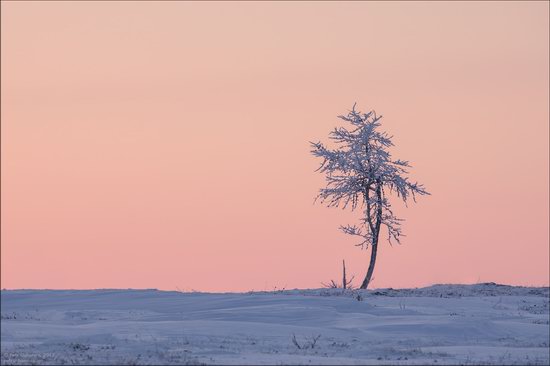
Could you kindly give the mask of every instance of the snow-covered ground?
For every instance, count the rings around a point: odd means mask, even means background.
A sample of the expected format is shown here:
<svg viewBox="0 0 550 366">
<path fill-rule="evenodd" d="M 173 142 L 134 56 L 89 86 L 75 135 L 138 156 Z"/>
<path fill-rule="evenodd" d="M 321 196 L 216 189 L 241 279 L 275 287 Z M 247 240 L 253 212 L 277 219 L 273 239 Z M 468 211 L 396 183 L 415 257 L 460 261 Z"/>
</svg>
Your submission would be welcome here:
<svg viewBox="0 0 550 366">
<path fill-rule="evenodd" d="M 381 289 L 365 292 L 346 292 L 336 289 L 304 290 L 220 294 L 171 292 L 152 290 L 92 290 L 88 291 L 26 290 L 2 290 L 1 295 L 1 364 L 12 364 L 295 364 L 550 364 L 549 288 L 510 287 L 492 284 L 473 285 L 440 285 L 419 289 L 401 290 Z"/>
</svg>

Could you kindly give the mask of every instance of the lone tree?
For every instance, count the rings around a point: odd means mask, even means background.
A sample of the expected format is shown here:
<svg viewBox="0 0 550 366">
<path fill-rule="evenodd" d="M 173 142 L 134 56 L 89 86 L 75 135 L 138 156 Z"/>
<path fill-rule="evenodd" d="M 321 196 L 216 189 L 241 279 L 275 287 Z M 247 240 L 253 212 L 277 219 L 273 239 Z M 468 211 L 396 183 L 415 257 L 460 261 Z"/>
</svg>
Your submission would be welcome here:
<svg viewBox="0 0 550 366">
<path fill-rule="evenodd" d="M 348 225 L 339 227 L 346 234 L 361 237 L 361 242 L 357 245 L 364 249 L 371 247 L 371 256 L 366 276 L 359 288 L 366 289 L 370 283 L 375 266 L 381 226 L 384 225 L 387 229 L 389 244 L 393 238 L 398 244 L 401 235 L 400 220 L 393 214 L 388 197 L 393 192 L 406 203 L 411 196 L 414 202 L 417 195 L 430 195 L 420 183 L 410 181 L 407 177 L 410 164 L 406 161 L 392 159 L 388 150 L 393 144 L 387 133 L 379 131 L 381 115 L 379 117 L 374 110 L 364 113 L 355 110 L 354 105 L 351 111 L 345 116 L 337 116 L 350 124 L 349 128 L 339 127 L 330 132 L 329 136 L 339 147 L 335 149 L 329 149 L 320 142 L 311 143 L 313 155 L 322 159 L 322 163 L 317 170 L 326 175 L 326 187 L 321 189 L 316 198 L 329 207 L 350 207 L 354 211 L 359 205 L 364 211 L 364 216 L 360 221 L 360 225 Z"/>
</svg>

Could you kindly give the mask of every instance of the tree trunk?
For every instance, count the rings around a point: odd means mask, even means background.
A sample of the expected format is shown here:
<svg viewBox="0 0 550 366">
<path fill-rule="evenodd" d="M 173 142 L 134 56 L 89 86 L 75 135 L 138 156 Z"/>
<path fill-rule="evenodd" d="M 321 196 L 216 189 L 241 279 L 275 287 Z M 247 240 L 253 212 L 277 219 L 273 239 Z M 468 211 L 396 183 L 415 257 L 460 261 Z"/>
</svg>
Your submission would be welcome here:
<svg viewBox="0 0 550 366">
<path fill-rule="evenodd" d="M 370 283 L 374 269 L 376 261 L 378 240 L 379 238 L 380 228 L 382 220 L 382 195 L 381 182 L 377 180 L 376 189 L 377 204 L 376 211 L 376 222 L 374 226 L 372 244 L 371 256 L 369 265 L 366 277 L 361 285 L 360 289 L 366 289 Z M 370 215 L 370 208 L 369 206 L 368 214 Z M 369 225 L 371 222 L 369 217 L 369 219 Z M 372 228 L 372 224 L 370 227 Z"/>
<path fill-rule="evenodd" d="M 371 280 L 375 265 L 376 261 L 377 251 L 377 243 L 375 244 L 373 243 L 371 252 L 371 256 L 367 274 L 360 288 L 361 289 L 367 289 L 368 286 Z"/>
</svg>

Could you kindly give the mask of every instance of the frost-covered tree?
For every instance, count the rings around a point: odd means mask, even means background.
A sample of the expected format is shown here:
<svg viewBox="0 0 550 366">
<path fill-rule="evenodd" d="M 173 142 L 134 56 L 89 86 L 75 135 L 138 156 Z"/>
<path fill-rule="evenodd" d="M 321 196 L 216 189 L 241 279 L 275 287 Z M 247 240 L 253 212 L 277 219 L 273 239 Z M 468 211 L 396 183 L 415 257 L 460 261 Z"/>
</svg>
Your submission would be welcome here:
<svg viewBox="0 0 550 366">
<path fill-rule="evenodd" d="M 344 233 L 360 237 L 362 241 L 356 245 L 366 249 L 371 248 L 371 257 L 366 276 L 360 288 L 365 290 L 371 281 L 376 261 L 381 226 L 387 227 L 388 240 L 391 245 L 392 239 L 399 243 L 399 237 L 403 236 L 400 226 L 401 219 L 397 218 L 392 211 L 389 199 L 390 194 L 395 194 L 406 203 L 410 197 L 415 201 L 416 195 L 425 195 L 429 194 L 421 184 L 409 181 L 407 177 L 410 164 L 406 161 L 393 159 L 388 150 L 393 144 L 387 133 L 379 131 L 381 115 L 379 117 L 373 110 L 366 113 L 355 111 L 355 104 L 347 116 L 337 116 L 350 124 L 349 128 L 339 127 L 330 132 L 329 138 L 335 142 L 338 148 L 330 149 L 320 142 L 311 143 L 313 155 L 322 159 L 322 163 L 317 170 L 326 175 L 326 187 L 321 189 L 316 199 L 330 207 L 349 207 L 353 210 L 360 207 L 364 213 L 359 225 L 348 225 L 339 227 Z"/>
</svg>

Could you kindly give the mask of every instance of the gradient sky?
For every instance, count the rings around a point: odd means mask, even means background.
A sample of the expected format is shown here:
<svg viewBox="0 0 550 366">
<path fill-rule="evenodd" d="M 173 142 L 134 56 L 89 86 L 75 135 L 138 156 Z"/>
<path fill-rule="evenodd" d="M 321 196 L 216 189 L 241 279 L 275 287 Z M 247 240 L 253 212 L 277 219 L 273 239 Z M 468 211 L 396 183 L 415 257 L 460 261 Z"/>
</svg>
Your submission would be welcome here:
<svg viewBox="0 0 550 366">
<path fill-rule="evenodd" d="M 235 2 L 1 2 L 1 8 L 1 133 L 1 287 L 6 288 L 157 288 L 169 290 L 238 291 L 320 286 L 320 282 L 339 278 L 343 258 L 359 284 L 366 272 L 369 253 L 356 248 L 354 239 L 337 231 L 340 224 L 355 223 L 361 214 L 312 204 L 325 179 L 315 171 L 319 162 L 309 154 L 309 140 L 324 140 L 355 101 L 361 110 L 374 109 L 383 116 L 383 128 L 395 137 L 394 157 L 412 161 L 412 178 L 424 183 L 432 194 L 406 209 L 396 202 L 398 214 L 406 219 L 401 247 L 381 243 L 373 287 L 406 287 L 443 283 L 493 282 L 527 285 L 549 285 L 549 2 Z"/>
</svg>

